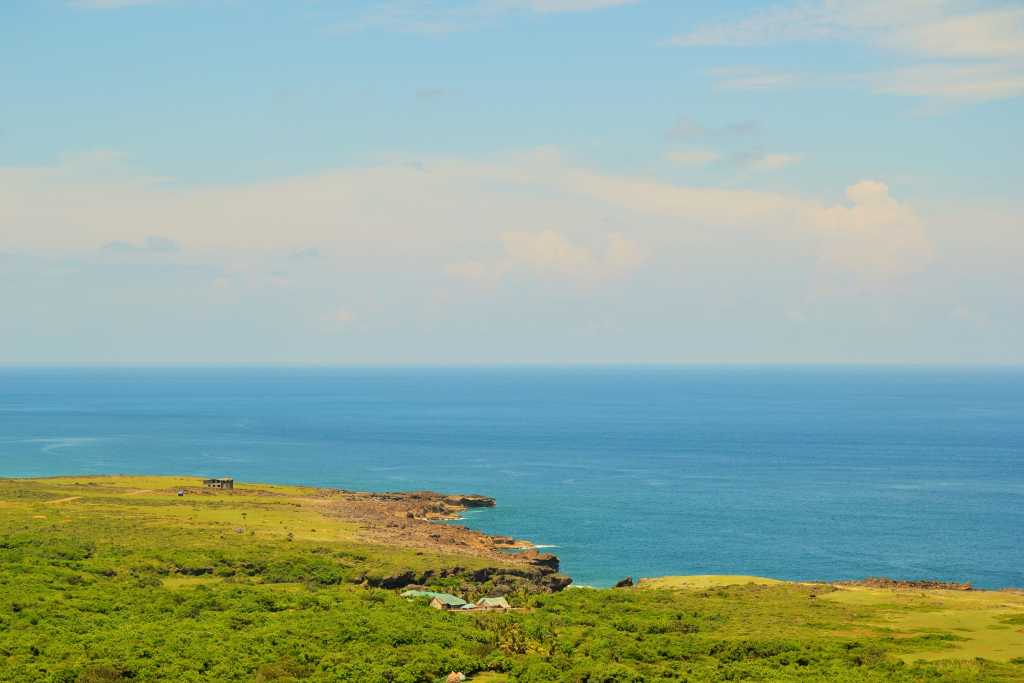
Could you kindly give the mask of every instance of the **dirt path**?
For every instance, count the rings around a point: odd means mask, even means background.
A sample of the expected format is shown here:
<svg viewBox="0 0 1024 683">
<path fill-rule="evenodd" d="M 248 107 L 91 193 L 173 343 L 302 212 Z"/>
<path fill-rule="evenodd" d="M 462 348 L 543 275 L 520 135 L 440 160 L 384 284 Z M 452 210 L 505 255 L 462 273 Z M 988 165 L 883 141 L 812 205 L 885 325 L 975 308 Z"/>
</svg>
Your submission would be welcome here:
<svg viewBox="0 0 1024 683">
<path fill-rule="evenodd" d="M 138 490 L 127 493 L 125 495 L 129 496 L 152 492 L 152 489 L 144 489 L 142 490 Z"/>
</svg>

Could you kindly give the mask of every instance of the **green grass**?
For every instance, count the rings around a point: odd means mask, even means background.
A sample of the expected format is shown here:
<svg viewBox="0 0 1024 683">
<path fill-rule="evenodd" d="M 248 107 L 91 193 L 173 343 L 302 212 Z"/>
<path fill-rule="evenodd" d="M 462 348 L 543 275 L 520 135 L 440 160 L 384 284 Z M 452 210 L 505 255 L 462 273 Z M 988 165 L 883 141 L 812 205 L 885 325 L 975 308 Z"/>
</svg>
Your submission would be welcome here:
<svg viewBox="0 0 1024 683">
<path fill-rule="evenodd" d="M 1024 656 L 1024 628 L 1013 625 L 1024 618 L 1024 595 L 1010 592 L 908 591 L 896 592 L 882 589 L 851 587 L 823 597 L 843 604 L 875 607 L 870 625 L 898 639 L 913 639 L 925 636 L 952 636 L 946 640 L 936 640 L 933 647 L 915 647 L 902 656 L 905 661 L 920 659 L 936 660 L 952 657 L 963 659 L 983 658 L 1002 661 L 1007 661 Z"/>
<path fill-rule="evenodd" d="M 237 493 L 179 497 L 172 492 L 182 479 L 150 478 L 66 478 L 30 481 L 0 481 L 0 681 L 348 681 L 402 683 L 442 681 L 449 671 L 462 671 L 479 683 L 526 681 L 696 681 L 719 680 L 796 681 L 1024 681 L 1023 637 L 1024 597 L 1008 593 L 901 592 L 782 583 L 748 577 L 678 577 L 643 584 L 644 590 L 572 590 L 553 595 L 515 595 L 512 602 L 523 609 L 506 614 L 443 613 L 357 582 L 365 575 L 383 576 L 410 568 L 420 570 L 478 566 L 484 559 L 365 543 L 351 524 L 324 516 L 311 489 L 244 485 Z"/>
<path fill-rule="evenodd" d="M 638 582 L 638 587 L 642 589 L 685 589 L 702 590 L 714 587 L 754 584 L 759 585 L 776 585 L 784 582 L 778 580 L 762 577 L 739 575 L 692 575 L 688 576 L 670 576 L 642 579 Z"/>
</svg>

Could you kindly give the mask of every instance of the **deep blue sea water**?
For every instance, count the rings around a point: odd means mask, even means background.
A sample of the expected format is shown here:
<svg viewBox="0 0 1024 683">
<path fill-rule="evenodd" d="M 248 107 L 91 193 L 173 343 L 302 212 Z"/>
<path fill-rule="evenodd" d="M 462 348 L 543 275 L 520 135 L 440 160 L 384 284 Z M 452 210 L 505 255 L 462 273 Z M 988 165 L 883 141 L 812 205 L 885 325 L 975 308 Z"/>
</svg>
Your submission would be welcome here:
<svg viewBox="0 0 1024 683">
<path fill-rule="evenodd" d="M 493 495 L 499 507 L 469 513 L 467 525 L 555 546 L 565 572 L 582 584 L 606 585 L 626 575 L 741 573 L 793 579 L 838 579 L 874 575 L 972 581 L 984 587 L 1024 586 L 1024 369 L 824 368 L 42 369 L 0 369 L 0 476 L 106 473 L 229 475 L 238 479 L 376 490 L 432 489 Z"/>
</svg>

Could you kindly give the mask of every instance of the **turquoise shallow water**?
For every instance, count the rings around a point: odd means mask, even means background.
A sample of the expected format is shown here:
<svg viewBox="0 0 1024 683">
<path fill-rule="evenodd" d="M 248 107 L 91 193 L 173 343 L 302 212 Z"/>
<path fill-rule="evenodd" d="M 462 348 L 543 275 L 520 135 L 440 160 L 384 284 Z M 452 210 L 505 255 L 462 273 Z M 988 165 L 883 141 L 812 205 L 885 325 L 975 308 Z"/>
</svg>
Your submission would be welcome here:
<svg viewBox="0 0 1024 683">
<path fill-rule="evenodd" d="M 798 579 L 835 579 L 877 575 L 971 581 L 985 587 L 1024 586 L 1024 371 L 1019 369 L 779 368 L 605 368 L 439 369 L 0 369 L 0 476 L 106 473 L 174 473 L 379 490 L 431 488 L 496 496 L 498 508 L 470 512 L 466 523 L 482 530 L 524 537 L 551 547 L 578 583 L 604 585 L 628 575 L 739 573 Z"/>
</svg>

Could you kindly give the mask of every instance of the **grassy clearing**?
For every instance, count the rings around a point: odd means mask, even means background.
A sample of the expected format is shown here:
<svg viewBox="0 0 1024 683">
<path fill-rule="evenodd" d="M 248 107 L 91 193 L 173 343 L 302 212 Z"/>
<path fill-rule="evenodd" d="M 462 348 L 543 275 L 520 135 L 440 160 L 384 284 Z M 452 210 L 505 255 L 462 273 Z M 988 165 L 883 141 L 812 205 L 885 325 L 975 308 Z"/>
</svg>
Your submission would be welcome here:
<svg viewBox="0 0 1024 683">
<path fill-rule="evenodd" d="M 76 478 L 0 482 L 0 680 L 9 681 L 354 681 L 390 683 L 438 682 L 450 671 L 463 671 L 476 683 L 755 680 L 766 681 L 1024 681 L 1024 660 L 1018 660 L 1024 640 L 1024 595 L 902 591 L 785 583 L 754 577 L 675 577 L 642 583 L 643 590 L 582 590 L 513 596 L 513 604 L 527 609 L 510 613 L 447 614 L 361 584 L 364 576 L 387 576 L 399 571 L 473 567 L 482 559 L 362 542 L 351 523 L 321 515 L 321 502 L 309 488 L 244 485 L 233 493 L 176 496 L 177 487 L 196 483 L 176 478 Z M 434 587 L 451 588 L 440 578 Z"/>
<path fill-rule="evenodd" d="M 897 639 L 918 640 L 927 644 L 927 636 L 948 635 L 954 638 L 902 654 L 904 661 L 920 659 L 933 660 L 950 658 L 969 659 L 978 657 L 1005 662 L 1024 657 L 1024 595 L 1018 593 L 975 591 L 968 592 L 935 590 L 929 591 L 899 591 L 860 587 L 843 587 L 843 589 L 821 597 L 842 604 L 873 608 L 873 616 L 865 623 Z"/>
<path fill-rule="evenodd" d="M 761 577 L 740 575 L 693 575 L 689 576 L 670 576 L 639 579 L 638 588 L 645 589 L 675 589 L 704 590 L 709 588 L 738 585 L 777 585 L 784 582 L 774 579 Z"/>
</svg>

